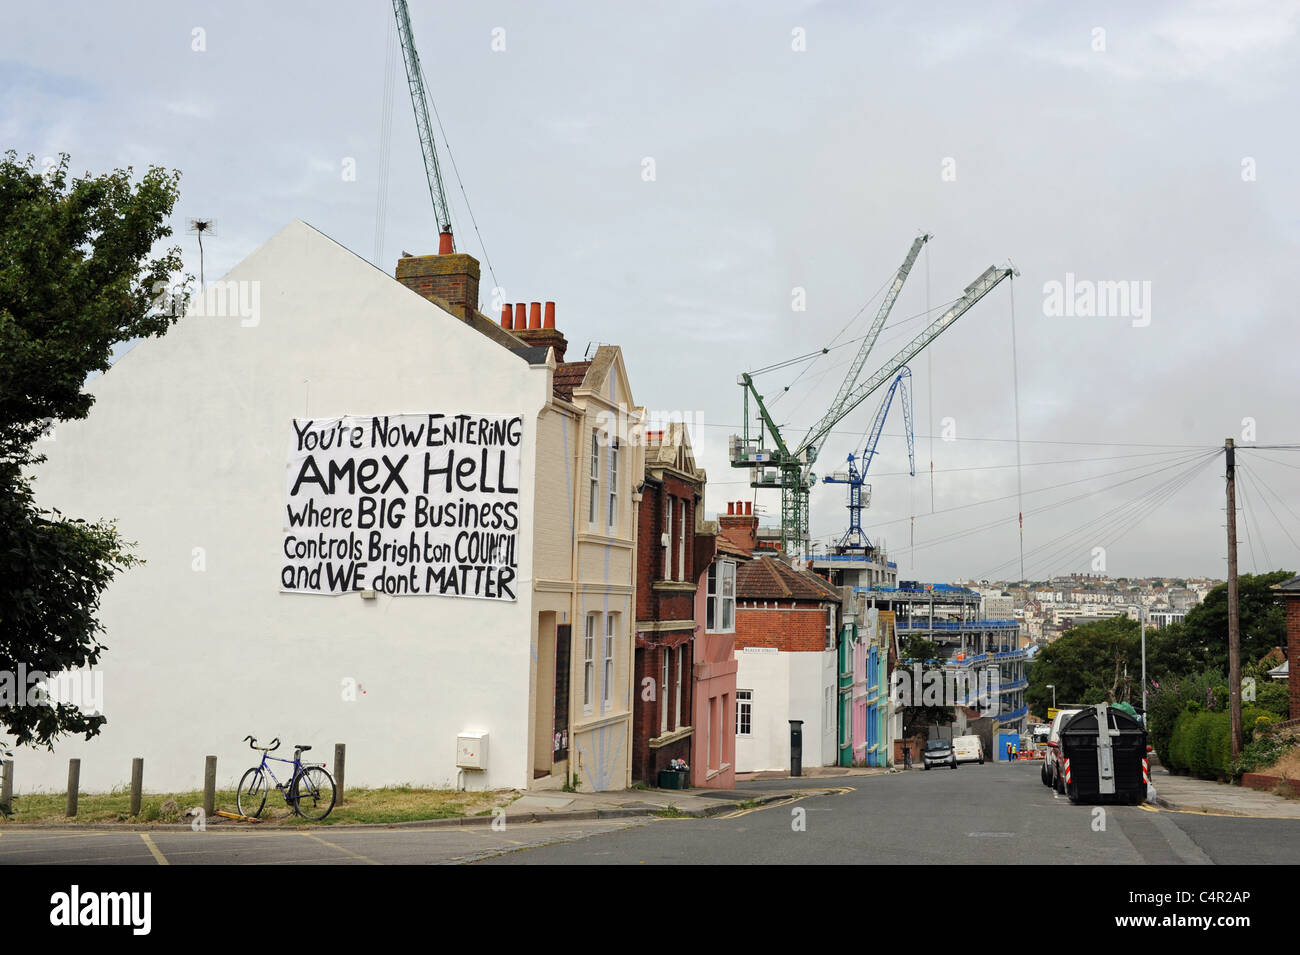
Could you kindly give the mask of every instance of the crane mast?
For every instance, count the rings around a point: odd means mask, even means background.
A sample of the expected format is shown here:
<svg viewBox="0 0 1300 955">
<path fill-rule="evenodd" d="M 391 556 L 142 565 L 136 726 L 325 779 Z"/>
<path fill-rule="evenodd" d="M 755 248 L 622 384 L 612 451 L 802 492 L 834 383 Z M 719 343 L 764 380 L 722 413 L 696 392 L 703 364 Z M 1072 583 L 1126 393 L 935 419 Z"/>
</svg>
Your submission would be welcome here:
<svg viewBox="0 0 1300 955">
<path fill-rule="evenodd" d="M 406 0 L 393 0 L 393 6 L 415 119 L 426 172 L 426 176 L 440 235 L 439 253 L 446 254 L 454 251 L 451 218 L 437 156 L 436 146 L 429 115 L 428 100 L 418 54 L 414 40 Z"/>
</svg>

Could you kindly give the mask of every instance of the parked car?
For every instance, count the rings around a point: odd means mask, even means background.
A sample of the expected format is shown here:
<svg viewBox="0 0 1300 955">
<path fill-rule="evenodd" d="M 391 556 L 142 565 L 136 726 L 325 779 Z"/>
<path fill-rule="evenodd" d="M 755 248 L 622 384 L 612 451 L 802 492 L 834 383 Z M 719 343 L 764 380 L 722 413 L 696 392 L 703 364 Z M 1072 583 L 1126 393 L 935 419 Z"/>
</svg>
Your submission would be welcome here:
<svg viewBox="0 0 1300 955">
<path fill-rule="evenodd" d="M 958 763 L 965 762 L 977 762 L 982 765 L 984 761 L 984 756 L 981 737 L 973 735 L 954 738 L 952 742 L 955 758 Z"/>
<path fill-rule="evenodd" d="M 957 769 L 957 759 L 951 741 L 944 739 L 931 739 L 926 742 L 923 757 L 924 769 L 928 771 L 933 766 L 948 766 L 953 769 Z"/>
<path fill-rule="evenodd" d="M 1080 708 L 1060 709 L 1052 722 L 1047 741 L 1047 748 L 1041 771 L 1041 778 L 1043 783 L 1063 795 L 1065 794 L 1064 782 L 1061 771 L 1060 733 L 1062 725 L 1079 712 Z"/>
</svg>

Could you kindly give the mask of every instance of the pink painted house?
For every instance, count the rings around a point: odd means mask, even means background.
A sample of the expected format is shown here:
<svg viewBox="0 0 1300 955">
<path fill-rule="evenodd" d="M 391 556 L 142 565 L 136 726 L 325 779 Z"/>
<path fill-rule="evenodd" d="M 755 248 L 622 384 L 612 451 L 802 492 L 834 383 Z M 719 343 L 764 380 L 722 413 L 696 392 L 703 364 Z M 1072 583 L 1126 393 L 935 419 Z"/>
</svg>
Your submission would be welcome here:
<svg viewBox="0 0 1300 955">
<path fill-rule="evenodd" d="M 700 522 L 695 537 L 694 567 L 700 571 L 695 598 L 695 626 L 693 682 L 693 727 L 690 780 L 692 787 L 731 789 L 735 787 L 736 697 L 738 664 L 735 659 L 736 583 L 738 565 L 751 556 L 720 534 L 717 522 Z"/>
</svg>

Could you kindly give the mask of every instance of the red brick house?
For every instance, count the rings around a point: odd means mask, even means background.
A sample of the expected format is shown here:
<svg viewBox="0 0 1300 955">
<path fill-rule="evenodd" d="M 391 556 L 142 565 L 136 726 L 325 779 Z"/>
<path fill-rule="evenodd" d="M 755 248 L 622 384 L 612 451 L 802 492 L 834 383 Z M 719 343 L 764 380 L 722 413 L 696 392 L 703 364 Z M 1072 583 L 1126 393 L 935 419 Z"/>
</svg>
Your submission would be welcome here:
<svg viewBox="0 0 1300 955">
<path fill-rule="evenodd" d="M 702 501 L 707 474 L 697 466 L 683 425 L 671 425 L 666 431 L 646 431 L 645 468 L 637 508 L 636 639 L 635 644 L 632 779 L 657 786 L 659 770 L 666 769 L 673 759 L 692 762 L 695 609 L 698 575 L 695 569 L 695 538 L 697 511 Z"/>
</svg>

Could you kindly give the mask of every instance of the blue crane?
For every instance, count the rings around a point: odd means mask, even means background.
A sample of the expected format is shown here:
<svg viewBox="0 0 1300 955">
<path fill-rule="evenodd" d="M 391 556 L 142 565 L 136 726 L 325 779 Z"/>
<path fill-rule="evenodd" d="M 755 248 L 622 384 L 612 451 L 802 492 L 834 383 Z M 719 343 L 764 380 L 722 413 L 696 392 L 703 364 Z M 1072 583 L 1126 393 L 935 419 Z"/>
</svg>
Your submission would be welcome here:
<svg viewBox="0 0 1300 955">
<path fill-rule="evenodd" d="M 896 392 L 900 393 L 903 410 L 908 448 L 910 474 L 915 477 L 914 450 L 914 438 L 910 391 L 911 371 L 906 365 L 897 374 L 877 409 L 860 459 L 849 453 L 847 472 L 837 472 L 824 478 L 824 483 L 842 483 L 848 485 L 848 507 L 850 515 L 850 526 L 838 543 L 839 548 L 857 548 L 870 549 L 872 545 L 861 526 L 861 510 L 870 503 L 870 485 L 863 484 L 874 457 L 886 418 Z M 864 486 L 866 490 L 864 501 L 863 490 Z"/>
</svg>

